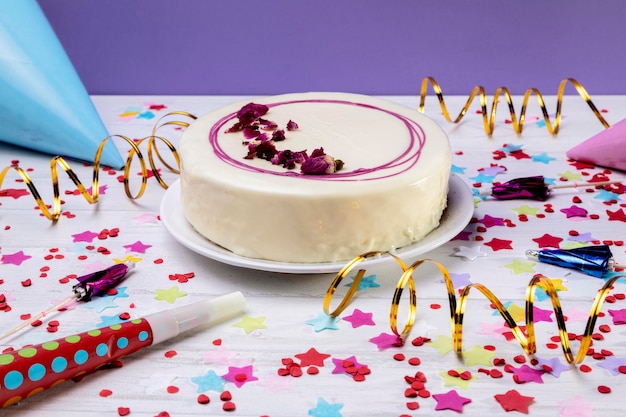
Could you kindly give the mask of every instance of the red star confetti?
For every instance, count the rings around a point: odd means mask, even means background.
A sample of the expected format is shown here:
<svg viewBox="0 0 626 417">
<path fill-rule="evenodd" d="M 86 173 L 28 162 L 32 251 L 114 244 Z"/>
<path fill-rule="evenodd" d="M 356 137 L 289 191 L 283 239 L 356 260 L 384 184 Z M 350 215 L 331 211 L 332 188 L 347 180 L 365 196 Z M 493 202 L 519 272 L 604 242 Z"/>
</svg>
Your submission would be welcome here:
<svg viewBox="0 0 626 417">
<path fill-rule="evenodd" d="M 459 412 L 462 412 L 463 406 L 473 401 L 469 398 L 460 396 L 456 390 L 450 390 L 449 392 L 441 394 L 433 394 L 432 397 L 438 402 L 434 410 L 445 410 L 447 409 Z"/>
<path fill-rule="evenodd" d="M 312 365 L 317 366 L 324 366 L 324 361 L 332 355 L 329 354 L 321 353 L 317 351 L 313 346 L 308 351 L 304 353 L 297 354 L 294 356 L 301 361 L 300 366 L 308 366 Z"/>
<path fill-rule="evenodd" d="M 626 222 L 626 214 L 622 208 L 618 210 L 613 212 L 609 210 L 605 210 L 609 218 L 609 221 L 617 221 Z"/>
<path fill-rule="evenodd" d="M 3 189 L 1 190 L 0 191 L 0 197 L 12 197 L 13 199 L 17 199 L 23 196 L 25 196 L 29 194 L 28 190 L 24 189 Z"/>
<path fill-rule="evenodd" d="M 563 240 L 562 238 L 556 237 L 549 234 L 544 234 L 544 235 L 538 238 L 531 239 L 538 244 L 539 248 L 550 247 L 556 248 L 560 248 L 560 244 Z"/>
<path fill-rule="evenodd" d="M 485 243 L 485 245 L 491 247 L 493 251 L 496 251 L 506 249 L 513 249 L 511 245 L 512 241 L 510 240 L 506 240 L 495 238 L 494 238 L 490 241 Z"/>
<path fill-rule="evenodd" d="M 528 414 L 528 408 L 530 404 L 534 401 L 534 397 L 526 396 L 521 395 L 518 391 L 514 390 L 510 390 L 503 394 L 498 394 L 494 396 L 494 397 L 502 407 L 506 411 L 518 411 L 523 413 Z"/>
</svg>

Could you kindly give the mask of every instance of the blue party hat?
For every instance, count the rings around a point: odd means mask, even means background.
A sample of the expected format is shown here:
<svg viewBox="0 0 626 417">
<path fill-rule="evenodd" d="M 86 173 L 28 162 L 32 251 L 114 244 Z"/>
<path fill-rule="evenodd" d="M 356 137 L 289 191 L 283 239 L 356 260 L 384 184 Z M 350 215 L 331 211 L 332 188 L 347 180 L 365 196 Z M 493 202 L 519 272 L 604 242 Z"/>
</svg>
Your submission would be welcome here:
<svg viewBox="0 0 626 417">
<path fill-rule="evenodd" d="M 31 149 L 52 155 L 59 155 L 93 163 L 99 145 L 109 135 L 71 62 L 38 4 L 34 0 L 0 1 L 0 141 Z M 104 165 L 116 168 L 122 167 L 124 163 L 115 145 L 110 140 L 104 147 L 100 161 Z"/>
</svg>

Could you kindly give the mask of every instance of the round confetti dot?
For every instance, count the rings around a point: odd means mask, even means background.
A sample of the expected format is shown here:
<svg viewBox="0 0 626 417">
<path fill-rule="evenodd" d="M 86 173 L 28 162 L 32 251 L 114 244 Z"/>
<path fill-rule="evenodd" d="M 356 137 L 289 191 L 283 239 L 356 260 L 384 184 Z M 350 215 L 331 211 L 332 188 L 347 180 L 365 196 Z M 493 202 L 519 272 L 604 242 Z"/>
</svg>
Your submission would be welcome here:
<svg viewBox="0 0 626 417">
<path fill-rule="evenodd" d="M 603 393 L 601 394 L 606 394 L 611 393 L 611 389 L 610 387 L 603 385 L 601 385 L 597 387 L 598 392 Z"/>
<path fill-rule="evenodd" d="M 405 355 L 401 353 L 397 353 L 393 355 L 394 360 L 399 361 L 404 361 L 405 359 Z"/>
<path fill-rule="evenodd" d="M 203 394 L 199 394 L 197 398 L 197 402 L 200 404 L 206 404 L 210 403 L 210 399 L 207 395 Z"/>
<path fill-rule="evenodd" d="M 416 357 L 411 357 L 410 359 L 409 357 L 408 363 L 413 366 L 417 366 L 421 364 L 421 362 L 420 358 Z"/>
<path fill-rule="evenodd" d="M 171 385 L 167 387 L 167 391 L 168 393 L 173 394 L 178 393 L 180 389 L 176 386 Z"/>
<path fill-rule="evenodd" d="M 318 368 L 315 366 L 309 366 L 307 369 L 307 374 L 311 375 L 315 375 L 319 373 L 319 368 Z"/>
<path fill-rule="evenodd" d="M 407 402 L 406 405 L 408 409 L 413 410 L 417 410 L 419 407 L 419 403 L 415 401 L 411 401 L 413 402 Z"/>
<path fill-rule="evenodd" d="M 234 402 L 230 401 L 225 401 L 222 407 L 224 411 L 234 411 L 236 408 L 236 406 Z"/>
<path fill-rule="evenodd" d="M 99 392 L 99 396 L 105 398 L 110 396 L 114 393 L 110 390 L 108 389 L 103 389 Z"/>
<path fill-rule="evenodd" d="M 122 416 L 126 416 L 130 414 L 130 408 L 126 407 L 118 407 L 118 415 Z"/>
<path fill-rule="evenodd" d="M 177 355 L 177 351 L 175 350 L 169 350 L 165 352 L 164 355 L 167 358 L 171 358 L 176 356 Z"/>
<path fill-rule="evenodd" d="M 231 391 L 223 391 L 220 395 L 220 400 L 225 401 L 230 401 L 232 398 L 232 394 L 229 392 Z"/>
</svg>

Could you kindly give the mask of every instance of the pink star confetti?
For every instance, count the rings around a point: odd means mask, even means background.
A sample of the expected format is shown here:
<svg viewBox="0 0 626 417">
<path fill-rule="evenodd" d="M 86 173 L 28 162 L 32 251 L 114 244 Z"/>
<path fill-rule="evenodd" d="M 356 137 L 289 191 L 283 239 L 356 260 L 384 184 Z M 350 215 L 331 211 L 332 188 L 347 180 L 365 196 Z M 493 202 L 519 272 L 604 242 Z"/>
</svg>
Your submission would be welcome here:
<svg viewBox="0 0 626 417">
<path fill-rule="evenodd" d="M 511 367 L 512 372 L 513 370 L 515 380 L 520 383 L 531 382 L 543 383 L 542 375 L 546 372 L 532 368 L 524 364 L 519 368 Z"/>
<path fill-rule="evenodd" d="M 587 217 L 587 213 L 589 213 L 585 209 L 575 205 L 573 205 L 568 208 L 564 208 L 560 210 L 561 212 L 565 213 L 567 218 L 576 217 Z"/>
<path fill-rule="evenodd" d="M 614 325 L 626 324 L 626 309 L 614 310 L 609 309 L 608 312 L 611 315 L 613 322 Z"/>
<path fill-rule="evenodd" d="M 144 244 L 140 241 L 134 242 L 136 243 L 122 246 L 125 248 L 129 251 L 137 253 L 145 253 L 147 249 L 151 248 L 153 246 Z"/>
<path fill-rule="evenodd" d="M 403 342 L 401 338 L 394 334 L 388 334 L 383 332 L 377 336 L 369 339 L 370 343 L 376 344 L 378 349 L 381 350 L 394 347 L 402 346 Z"/>
<path fill-rule="evenodd" d="M 351 315 L 343 317 L 343 320 L 350 322 L 353 328 L 357 328 L 363 326 L 374 326 L 375 324 L 372 318 L 374 313 L 366 313 L 356 308 Z"/>
<path fill-rule="evenodd" d="M 31 256 L 24 254 L 24 252 L 20 250 L 20 251 L 10 254 L 2 255 L 2 257 L 0 257 L 0 262 L 3 264 L 11 264 L 19 266 L 25 261 L 31 258 Z"/>
<path fill-rule="evenodd" d="M 89 231 L 85 231 L 80 233 L 72 235 L 73 241 L 74 242 L 93 242 L 94 239 L 99 236 L 99 233 Z"/>
<path fill-rule="evenodd" d="M 445 410 L 447 409 L 459 412 L 462 412 L 463 406 L 473 401 L 469 398 L 460 396 L 456 390 L 450 390 L 449 392 L 441 394 L 433 394 L 433 398 L 437 401 L 437 406 L 436 404 L 435 410 Z"/>
<path fill-rule="evenodd" d="M 221 376 L 224 380 L 232 382 L 239 388 L 247 382 L 256 381 L 259 379 L 253 375 L 252 365 L 242 367 L 238 367 L 228 366 L 228 373 Z"/>
</svg>

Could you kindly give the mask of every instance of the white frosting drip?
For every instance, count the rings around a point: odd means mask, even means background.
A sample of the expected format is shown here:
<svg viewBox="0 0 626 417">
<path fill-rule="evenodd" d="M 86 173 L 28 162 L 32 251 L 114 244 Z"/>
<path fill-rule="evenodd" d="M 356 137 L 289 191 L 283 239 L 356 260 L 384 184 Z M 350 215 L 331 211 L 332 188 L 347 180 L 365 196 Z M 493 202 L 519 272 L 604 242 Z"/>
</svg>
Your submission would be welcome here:
<svg viewBox="0 0 626 417">
<path fill-rule="evenodd" d="M 345 162 L 342 171 L 324 176 L 299 176 L 297 167 L 290 175 L 285 175 L 287 170 L 262 159 L 243 159 L 247 152 L 242 133 L 224 133 L 236 120 L 233 115 L 247 102 L 234 104 L 201 117 L 188 128 L 181 140 L 181 199 L 186 218 L 198 232 L 212 241 L 242 256 L 288 262 L 328 262 L 346 260 L 370 250 L 393 250 L 421 239 L 438 225 L 446 200 L 451 161 L 450 145 L 444 132 L 432 121 L 415 110 L 373 97 L 341 93 L 304 93 L 262 98 L 253 102 L 270 105 L 270 111 L 263 117 L 277 123 L 282 129 L 290 119 L 299 124 L 299 130 L 285 133 L 287 140 L 275 143 L 277 148 L 298 151 L 305 149 L 310 152 L 322 146 L 326 153 Z"/>
</svg>

